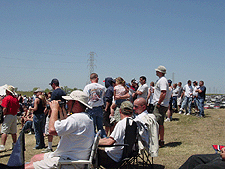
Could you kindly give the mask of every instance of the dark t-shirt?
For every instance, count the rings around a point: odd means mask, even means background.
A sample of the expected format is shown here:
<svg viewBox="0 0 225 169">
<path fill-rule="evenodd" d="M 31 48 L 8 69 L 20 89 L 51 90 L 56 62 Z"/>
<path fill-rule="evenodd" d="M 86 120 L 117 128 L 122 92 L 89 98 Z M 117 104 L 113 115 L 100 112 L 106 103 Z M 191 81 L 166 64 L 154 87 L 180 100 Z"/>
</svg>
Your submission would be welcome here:
<svg viewBox="0 0 225 169">
<path fill-rule="evenodd" d="M 51 101 L 54 100 L 59 100 L 63 101 L 64 99 L 61 97 L 66 95 L 66 93 L 60 88 L 55 89 L 52 93 L 51 97 Z"/>
<path fill-rule="evenodd" d="M 205 99 L 206 87 L 204 86 L 202 86 L 197 89 L 199 89 L 203 92 L 199 93 L 198 94 L 198 98 L 201 99 Z"/>
</svg>

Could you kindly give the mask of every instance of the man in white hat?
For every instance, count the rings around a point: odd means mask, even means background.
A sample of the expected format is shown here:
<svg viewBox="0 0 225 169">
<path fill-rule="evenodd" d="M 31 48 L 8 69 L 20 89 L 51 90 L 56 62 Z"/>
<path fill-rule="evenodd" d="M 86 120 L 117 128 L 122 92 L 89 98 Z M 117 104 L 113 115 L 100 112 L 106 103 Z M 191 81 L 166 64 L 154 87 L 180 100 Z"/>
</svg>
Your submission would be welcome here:
<svg viewBox="0 0 225 169">
<path fill-rule="evenodd" d="M 11 133 L 13 142 L 12 148 L 13 147 L 17 140 L 17 112 L 19 108 L 19 102 L 18 100 L 15 96 L 14 87 L 10 85 L 6 87 L 6 97 L 2 100 L 2 104 L 1 105 L 3 108 L 3 113 L 5 116 L 4 120 L 2 124 L 1 133 L 2 133 L 1 138 L 0 152 L 3 151 L 5 151 L 5 145 L 7 138 L 7 134 L 10 133 Z"/>
<path fill-rule="evenodd" d="M 153 113 L 156 117 L 156 121 L 158 122 L 159 126 L 159 135 L 160 139 L 159 142 L 159 146 L 162 147 L 164 146 L 164 120 L 169 104 L 170 98 L 168 82 L 166 78 L 165 79 L 166 69 L 164 66 L 160 66 L 156 69 L 156 74 L 159 78 L 156 83 L 153 97 L 153 102 L 154 108 Z"/>
<path fill-rule="evenodd" d="M 57 135 L 61 137 L 57 149 L 53 152 L 43 154 L 39 154 L 32 157 L 31 162 L 24 167 L 29 168 L 50 168 L 57 165 L 59 159 L 84 160 L 84 159 L 88 160 L 94 139 L 94 127 L 93 122 L 85 112 L 86 107 L 91 108 L 88 104 L 88 96 L 81 91 L 77 90 L 72 92 L 69 96 L 63 96 L 63 99 L 67 100 L 68 112 L 73 113 L 67 118 L 67 112 L 61 110 L 60 105 L 59 107 L 58 101 L 54 100 L 50 102 L 50 106 L 52 111 L 49 124 L 49 133 L 53 135 Z M 60 113 L 60 120 L 58 120 L 58 110 Z"/>
</svg>

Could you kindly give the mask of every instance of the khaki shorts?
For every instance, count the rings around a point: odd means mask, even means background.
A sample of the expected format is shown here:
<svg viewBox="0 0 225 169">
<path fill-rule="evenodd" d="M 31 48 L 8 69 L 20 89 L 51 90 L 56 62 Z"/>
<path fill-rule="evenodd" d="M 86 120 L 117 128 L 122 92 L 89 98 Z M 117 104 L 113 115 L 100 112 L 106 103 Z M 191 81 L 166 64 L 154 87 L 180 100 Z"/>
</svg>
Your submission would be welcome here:
<svg viewBox="0 0 225 169">
<path fill-rule="evenodd" d="M 164 124 L 164 120 L 166 113 L 168 109 L 168 107 L 160 106 L 159 108 L 156 106 L 155 105 L 153 112 L 153 113 L 156 117 L 156 121 L 157 121 L 159 125 L 163 125 Z"/>
<path fill-rule="evenodd" d="M 13 134 L 17 133 L 17 117 L 16 115 L 12 116 L 14 115 L 5 115 L 4 122 L 2 123 L 1 132 L 2 133 L 7 134 L 11 133 L 9 134 Z"/>
</svg>

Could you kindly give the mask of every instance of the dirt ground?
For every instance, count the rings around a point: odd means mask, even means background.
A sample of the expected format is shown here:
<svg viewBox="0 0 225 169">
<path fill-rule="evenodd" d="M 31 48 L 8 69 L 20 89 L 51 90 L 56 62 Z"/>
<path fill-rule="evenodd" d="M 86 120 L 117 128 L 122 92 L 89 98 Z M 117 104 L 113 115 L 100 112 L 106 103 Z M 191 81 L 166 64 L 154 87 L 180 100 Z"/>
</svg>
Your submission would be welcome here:
<svg viewBox="0 0 225 169">
<path fill-rule="evenodd" d="M 206 118 L 199 118 L 195 116 L 189 115 L 191 116 L 176 114 L 173 115 L 173 121 L 169 122 L 165 122 L 165 147 L 159 149 L 159 156 L 154 158 L 154 169 L 164 168 L 169 169 L 175 169 L 182 165 L 187 159 L 190 155 L 197 154 L 205 154 L 209 153 L 211 154 L 215 153 L 212 147 L 213 144 L 225 144 L 224 136 L 225 132 L 224 129 L 225 109 L 211 109 L 209 110 L 205 110 Z M 25 134 L 25 145 L 26 149 L 25 154 L 25 161 L 28 162 L 33 155 L 40 153 L 45 149 L 37 150 L 32 150 L 35 145 L 35 138 L 33 134 L 31 135 Z M 6 147 L 7 151 L 0 153 L 0 163 L 8 164 L 7 163 L 10 155 L 12 151 L 11 149 L 10 151 L 12 140 L 10 135 L 6 143 Z M 60 137 L 55 136 L 53 140 L 53 150 L 55 150 Z M 47 137 L 45 137 L 45 142 L 47 146 Z M 21 127 L 19 123 L 18 128 L 18 132 L 20 131 L 19 128 Z"/>
</svg>

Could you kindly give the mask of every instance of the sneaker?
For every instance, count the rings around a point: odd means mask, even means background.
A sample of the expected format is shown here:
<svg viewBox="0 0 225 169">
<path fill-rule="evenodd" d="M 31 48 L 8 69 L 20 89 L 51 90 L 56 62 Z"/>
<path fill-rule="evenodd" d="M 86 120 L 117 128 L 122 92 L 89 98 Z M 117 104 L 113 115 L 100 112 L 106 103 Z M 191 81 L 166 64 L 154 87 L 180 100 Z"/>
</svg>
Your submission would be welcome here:
<svg viewBox="0 0 225 169">
<path fill-rule="evenodd" d="M 190 115 L 190 113 L 185 114 L 188 115 Z"/>
<path fill-rule="evenodd" d="M 117 121 L 115 119 L 112 115 L 110 118 L 110 124 L 112 124 Z"/>
<path fill-rule="evenodd" d="M 45 150 L 41 151 L 42 153 L 53 152 L 53 149 L 51 149 L 47 147 Z"/>
<path fill-rule="evenodd" d="M 166 146 L 164 144 L 164 140 L 159 140 L 159 146 L 160 148 Z"/>
<path fill-rule="evenodd" d="M 182 111 L 180 109 L 179 114 L 182 114 Z"/>
<path fill-rule="evenodd" d="M 31 131 L 27 134 L 31 135 L 33 133 Z"/>
<path fill-rule="evenodd" d="M 1 145 L 0 146 L 0 152 L 2 152 L 6 151 L 5 146 Z"/>
<path fill-rule="evenodd" d="M 168 118 L 163 121 L 167 122 L 170 122 L 170 118 Z"/>
<path fill-rule="evenodd" d="M 186 115 L 186 113 L 183 114 Z"/>
</svg>

